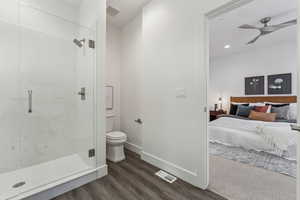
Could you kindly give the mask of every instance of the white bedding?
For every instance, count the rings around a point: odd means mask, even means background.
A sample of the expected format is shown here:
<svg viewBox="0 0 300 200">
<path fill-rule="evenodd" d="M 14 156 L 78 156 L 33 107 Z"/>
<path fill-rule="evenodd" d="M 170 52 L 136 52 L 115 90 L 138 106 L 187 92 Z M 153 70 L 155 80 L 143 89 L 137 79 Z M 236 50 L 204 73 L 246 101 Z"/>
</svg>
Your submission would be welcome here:
<svg viewBox="0 0 300 200">
<path fill-rule="evenodd" d="M 285 151 L 283 155 L 279 154 L 270 143 L 269 143 L 257 132 L 257 127 L 269 126 L 267 127 L 275 127 L 285 128 L 290 128 L 290 124 L 283 122 L 267 122 L 251 120 L 238 119 L 226 117 L 222 117 L 209 123 L 209 134 L 210 142 L 215 142 L 230 146 L 240 147 L 244 148 L 248 150 L 262 151 L 285 157 L 286 158 L 292 160 L 296 160 L 296 134 L 291 131 L 286 133 L 288 140 L 287 151 Z"/>
</svg>

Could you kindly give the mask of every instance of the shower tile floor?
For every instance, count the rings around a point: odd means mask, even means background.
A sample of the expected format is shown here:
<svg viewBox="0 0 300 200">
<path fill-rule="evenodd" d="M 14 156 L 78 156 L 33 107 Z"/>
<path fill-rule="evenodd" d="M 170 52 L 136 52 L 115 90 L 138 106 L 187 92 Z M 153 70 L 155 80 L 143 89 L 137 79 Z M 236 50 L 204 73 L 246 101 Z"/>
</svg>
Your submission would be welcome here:
<svg viewBox="0 0 300 200">
<path fill-rule="evenodd" d="M 18 200 L 37 192 L 44 186 L 44 190 L 50 182 L 51 183 L 61 180 L 71 176 L 91 169 L 82 159 L 78 154 L 74 154 L 69 156 L 37 165 L 29 167 L 6 173 L 0 175 L 0 199 L 3 200 L 9 199 L 10 200 Z M 13 189 L 14 184 L 25 182 L 25 184 Z"/>
</svg>

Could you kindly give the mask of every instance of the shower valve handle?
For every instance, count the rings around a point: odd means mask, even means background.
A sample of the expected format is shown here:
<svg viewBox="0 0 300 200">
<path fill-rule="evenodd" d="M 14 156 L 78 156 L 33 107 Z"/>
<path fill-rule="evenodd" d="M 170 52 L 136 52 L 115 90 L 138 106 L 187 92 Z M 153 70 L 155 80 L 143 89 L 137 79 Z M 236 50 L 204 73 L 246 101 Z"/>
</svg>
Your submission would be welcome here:
<svg viewBox="0 0 300 200">
<path fill-rule="evenodd" d="M 135 120 L 134 121 L 139 124 L 143 124 L 142 120 L 139 118 Z"/>
</svg>

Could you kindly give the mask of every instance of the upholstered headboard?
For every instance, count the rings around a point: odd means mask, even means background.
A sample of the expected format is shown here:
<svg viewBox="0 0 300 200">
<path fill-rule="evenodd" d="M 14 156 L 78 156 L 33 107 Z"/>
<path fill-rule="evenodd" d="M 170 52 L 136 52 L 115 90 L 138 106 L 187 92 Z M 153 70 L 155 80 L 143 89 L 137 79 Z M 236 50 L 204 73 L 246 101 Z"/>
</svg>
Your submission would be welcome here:
<svg viewBox="0 0 300 200">
<path fill-rule="evenodd" d="M 231 102 L 242 103 L 253 103 L 266 102 L 283 103 L 297 103 L 297 96 L 250 96 L 252 97 L 246 96 L 248 97 L 231 97 L 230 100 Z"/>
</svg>

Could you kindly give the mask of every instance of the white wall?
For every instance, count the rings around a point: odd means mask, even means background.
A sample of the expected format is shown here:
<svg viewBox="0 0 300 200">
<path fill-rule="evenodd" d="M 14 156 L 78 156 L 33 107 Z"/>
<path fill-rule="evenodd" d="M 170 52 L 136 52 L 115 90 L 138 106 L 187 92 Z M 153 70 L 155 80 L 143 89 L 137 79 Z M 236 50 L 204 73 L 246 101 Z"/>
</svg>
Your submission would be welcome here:
<svg viewBox="0 0 300 200">
<path fill-rule="evenodd" d="M 193 184 L 202 188 L 206 188 L 208 183 L 207 143 L 206 124 L 207 114 L 203 112 L 206 103 L 206 76 L 204 50 L 207 41 L 204 36 L 206 32 L 204 14 L 229 1 L 217 0 L 202 2 L 191 0 L 188 4 L 180 0 L 154 0 L 144 9 L 142 22 L 136 19 L 125 27 L 122 32 L 121 92 L 121 130 L 127 133 L 134 150 L 142 144 L 142 158 L 151 163 L 176 175 Z M 141 112 L 144 123 L 142 129 L 142 141 L 140 141 L 141 127 L 136 125 L 133 120 L 139 117 Z M 176 90 L 186 88 L 186 98 L 176 98 Z M 140 68 L 139 61 L 141 57 L 143 61 Z M 143 24 L 142 30 L 138 27 Z M 139 37 L 142 32 L 142 38 Z"/>
<path fill-rule="evenodd" d="M 141 100 L 141 95 L 142 55 L 143 50 L 142 45 L 142 11 L 129 23 L 122 28 L 118 28 L 111 24 L 107 24 L 106 53 L 106 84 L 114 86 L 114 110 L 107 110 L 107 126 L 112 117 L 114 118 L 114 130 L 120 130 L 126 133 L 128 138 L 126 147 L 138 152 L 141 148 L 141 125 L 140 125 L 133 121 L 141 117 L 141 112 L 140 108 Z"/>
<path fill-rule="evenodd" d="M 105 120 L 106 122 L 105 111 L 105 95 L 106 93 L 104 89 L 105 83 L 105 76 L 106 54 L 106 0 L 93 0 L 93 6 L 92 10 L 86 10 L 86 12 L 91 12 L 91 11 L 95 13 L 96 27 L 96 69 L 95 73 L 96 81 L 95 93 L 96 97 L 95 120 L 96 150 L 97 154 L 97 164 L 96 162 L 97 167 L 104 168 L 104 172 L 98 171 L 96 178 L 99 178 L 107 174 L 106 155 L 106 125 Z M 89 3 L 89 1 L 85 1 L 85 3 Z"/>
<path fill-rule="evenodd" d="M 281 43 L 257 49 L 253 49 L 223 57 L 211 58 L 210 69 L 210 86 L 209 97 L 210 101 L 209 104 L 212 109 L 213 105 L 218 102 L 218 97 L 223 97 L 223 102 L 224 108 L 228 110 L 230 102 L 230 96 L 245 96 L 244 90 L 245 86 L 244 78 L 254 76 L 265 76 L 265 95 L 267 95 L 267 75 L 286 73 L 292 73 L 292 95 L 296 95 L 297 91 L 297 47 L 296 43 Z"/>
<path fill-rule="evenodd" d="M 142 12 L 138 16 L 125 26 L 122 30 L 122 44 L 121 53 L 122 57 L 121 76 L 121 130 L 127 133 L 128 139 L 127 147 L 135 151 L 139 151 L 141 147 L 141 125 L 140 125 L 133 121 L 141 117 L 141 101 L 142 69 L 143 71 L 142 62 L 142 54 L 143 50 L 142 41 Z"/>
<path fill-rule="evenodd" d="M 114 87 L 113 106 L 113 110 L 107 110 L 107 117 L 110 118 L 112 117 L 114 121 L 114 130 L 116 131 L 120 130 L 120 85 L 121 55 L 121 30 L 118 28 L 110 24 L 107 24 L 106 50 L 106 85 L 112 86 Z"/>
<path fill-rule="evenodd" d="M 188 2 L 180 0 L 154 0 L 144 8 L 143 31 L 144 60 L 143 65 L 143 117 L 144 121 L 143 130 L 143 151 L 142 156 L 145 160 L 162 168 L 199 187 L 206 188 L 208 183 L 208 168 L 206 123 L 207 115 L 204 111 L 206 104 L 206 79 L 205 56 L 204 50 L 206 45 L 205 34 L 205 20 L 204 15 L 208 12 L 229 1 L 221 0 L 213 0 L 207 1 L 191 0 Z M 175 97 L 182 92 L 186 92 L 186 97 Z"/>
</svg>

